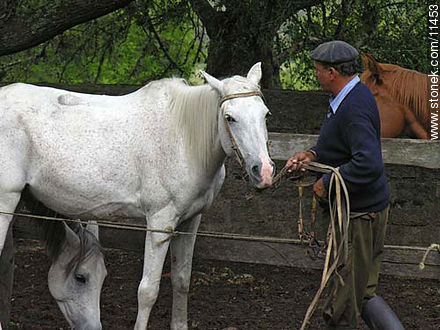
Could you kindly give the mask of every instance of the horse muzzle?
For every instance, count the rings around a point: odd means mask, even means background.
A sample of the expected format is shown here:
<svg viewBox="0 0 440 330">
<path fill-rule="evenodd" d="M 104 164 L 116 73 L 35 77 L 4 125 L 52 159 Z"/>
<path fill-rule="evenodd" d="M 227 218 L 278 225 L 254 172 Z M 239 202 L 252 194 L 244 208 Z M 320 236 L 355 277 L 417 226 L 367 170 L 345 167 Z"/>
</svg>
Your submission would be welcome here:
<svg viewBox="0 0 440 330">
<path fill-rule="evenodd" d="M 259 161 L 248 167 L 250 168 L 248 170 L 251 184 L 258 189 L 264 189 L 271 186 L 275 173 L 275 165 L 272 161 L 264 162 Z"/>
<path fill-rule="evenodd" d="M 69 304 L 69 302 L 57 300 L 57 304 L 68 322 L 71 329 L 78 330 L 102 330 L 102 326 L 100 320 L 100 314 L 99 310 L 95 311 L 84 310 L 80 308 L 75 308 L 78 307 L 74 304 Z"/>
<path fill-rule="evenodd" d="M 102 330 L 102 326 L 100 322 L 85 322 L 87 323 L 82 323 L 77 326 L 72 326 L 71 329 L 78 330 Z"/>
</svg>

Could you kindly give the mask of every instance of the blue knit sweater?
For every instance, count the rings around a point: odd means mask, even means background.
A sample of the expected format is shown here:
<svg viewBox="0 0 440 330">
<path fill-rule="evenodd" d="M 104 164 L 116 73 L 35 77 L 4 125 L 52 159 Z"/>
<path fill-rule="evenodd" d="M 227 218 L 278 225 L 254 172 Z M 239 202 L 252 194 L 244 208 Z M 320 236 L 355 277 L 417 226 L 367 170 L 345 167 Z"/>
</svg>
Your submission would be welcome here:
<svg viewBox="0 0 440 330">
<path fill-rule="evenodd" d="M 374 212 L 383 210 L 389 203 L 389 190 L 385 175 L 381 151 L 380 130 L 380 118 L 375 100 L 367 86 L 362 83 L 358 83 L 343 100 L 335 114 L 326 119 L 322 124 L 317 144 L 311 150 L 315 151 L 317 156 L 315 161 L 335 167 L 339 167 L 340 172 L 347 186 L 350 197 L 351 210 L 357 212 Z M 327 192 L 329 188 L 330 174 L 323 174 L 323 181 Z"/>
</svg>

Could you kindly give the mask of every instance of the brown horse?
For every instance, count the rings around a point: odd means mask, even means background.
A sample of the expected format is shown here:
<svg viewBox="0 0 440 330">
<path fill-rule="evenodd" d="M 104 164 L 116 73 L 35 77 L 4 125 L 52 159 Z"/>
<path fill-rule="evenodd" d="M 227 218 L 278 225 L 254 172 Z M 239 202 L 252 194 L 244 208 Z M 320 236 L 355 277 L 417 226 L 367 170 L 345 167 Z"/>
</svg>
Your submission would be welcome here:
<svg viewBox="0 0 440 330">
<path fill-rule="evenodd" d="M 361 79 L 370 89 L 375 97 L 380 114 L 381 124 L 381 137 L 395 137 L 405 133 L 413 137 L 424 139 L 429 139 L 430 114 L 428 98 L 428 76 L 413 70 L 409 70 L 392 64 L 378 63 L 370 54 L 362 54 L 362 59 L 365 70 L 361 75 Z"/>
</svg>

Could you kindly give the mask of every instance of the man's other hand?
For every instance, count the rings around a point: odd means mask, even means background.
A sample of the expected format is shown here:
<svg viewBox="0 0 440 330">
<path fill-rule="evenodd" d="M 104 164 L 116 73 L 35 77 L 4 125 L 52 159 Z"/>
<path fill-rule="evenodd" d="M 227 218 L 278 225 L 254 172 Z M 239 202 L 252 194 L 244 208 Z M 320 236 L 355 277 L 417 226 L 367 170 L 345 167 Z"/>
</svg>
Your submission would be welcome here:
<svg viewBox="0 0 440 330">
<path fill-rule="evenodd" d="M 324 186 L 323 180 L 321 177 L 313 186 L 313 191 L 316 196 L 323 199 L 327 198 L 327 193 Z"/>
</svg>

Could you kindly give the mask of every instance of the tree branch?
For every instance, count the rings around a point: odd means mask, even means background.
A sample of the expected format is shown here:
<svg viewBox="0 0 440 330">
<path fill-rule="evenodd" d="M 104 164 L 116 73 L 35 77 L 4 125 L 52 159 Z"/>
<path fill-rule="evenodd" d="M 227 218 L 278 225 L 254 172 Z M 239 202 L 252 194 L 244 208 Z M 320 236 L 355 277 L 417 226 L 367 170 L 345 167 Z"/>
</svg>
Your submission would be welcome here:
<svg viewBox="0 0 440 330">
<path fill-rule="evenodd" d="M 176 68 L 183 75 L 183 71 L 177 63 L 170 56 L 166 47 L 163 43 L 153 24 L 152 23 L 151 19 L 148 13 L 146 13 L 146 18 L 149 30 L 153 35 L 158 43 L 159 47 L 162 51 L 165 56 L 168 60 L 171 66 L 171 67 Z"/>
<path fill-rule="evenodd" d="M 16 9 L 13 13 L 4 23 L 0 25 L 0 56 L 11 54 L 27 49 L 40 44 L 48 40 L 72 27 L 107 14 L 124 7 L 134 0 L 102 0 L 98 1 L 82 0 L 61 0 L 55 4 L 49 1 L 47 6 L 38 9 L 26 14 L 25 18 Z"/>
<path fill-rule="evenodd" d="M 204 0 L 189 0 L 195 11 L 203 23 L 207 31 L 208 35 L 212 36 L 216 32 L 214 32 L 216 28 L 220 27 L 216 24 L 219 13 L 210 5 L 208 1 Z"/>
</svg>

